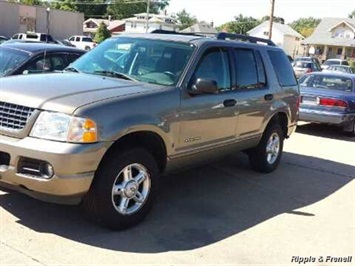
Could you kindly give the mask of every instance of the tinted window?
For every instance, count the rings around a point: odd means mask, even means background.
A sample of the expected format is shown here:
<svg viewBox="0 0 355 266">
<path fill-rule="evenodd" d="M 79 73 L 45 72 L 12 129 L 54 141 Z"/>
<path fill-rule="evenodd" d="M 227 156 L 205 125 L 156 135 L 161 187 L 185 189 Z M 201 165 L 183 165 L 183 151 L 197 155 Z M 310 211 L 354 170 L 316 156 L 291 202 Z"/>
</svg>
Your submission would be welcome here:
<svg viewBox="0 0 355 266">
<path fill-rule="evenodd" d="M 83 37 L 82 40 L 84 42 L 93 42 L 92 38 L 88 37 Z"/>
<path fill-rule="evenodd" d="M 300 86 L 304 87 L 308 87 L 324 89 L 336 90 L 345 91 L 351 92 L 353 89 L 353 82 L 351 78 L 345 77 L 341 77 L 333 75 L 308 75 L 303 77 L 298 81 L 300 82 Z"/>
<path fill-rule="evenodd" d="M 227 51 L 217 48 L 208 51 L 202 58 L 198 66 L 194 75 L 194 79 L 196 80 L 199 78 L 203 79 L 207 79 L 216 81 L 218 89 L 221 91 L 228 90 L 231 88 L 230 75 Z"/>
<path fill-rule="evenodd" d="M 297 82 L 292 68 L 285 54 L 281 51 L 273 51 L 269 50 L 268 52 L 271 62 L 273 66 L 280 85 L 283 86 L 292 86 L 297 85 Z"/>
<path fill-rule="evenodd" d="M 258 88 L 262 84 L 266 84 L 264 68 L 259 54 L 255 55 L 254 51 L 249 49 L 234 49 L 235 59 L 236 70 L 237 88 L 240 89 L 247 89 Z"/>
</svg>

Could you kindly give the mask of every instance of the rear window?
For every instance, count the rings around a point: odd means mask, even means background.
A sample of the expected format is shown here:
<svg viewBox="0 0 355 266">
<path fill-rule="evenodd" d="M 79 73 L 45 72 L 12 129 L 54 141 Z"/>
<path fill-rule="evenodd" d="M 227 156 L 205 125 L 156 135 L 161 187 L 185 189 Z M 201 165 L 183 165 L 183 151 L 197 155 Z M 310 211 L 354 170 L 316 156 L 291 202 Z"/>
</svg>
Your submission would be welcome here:
<svg viewBox="0 0 355 266">
<path fill-rule="evenodd" d="M 324 65 L 340 65 L 340 61 L 336 60 L 328 60 L 324 62 Z"/>
<path fill-rule="evenodd" d="M 305 87 L 317 88 L 342 91 L 351 92 L 353 91 L 353 82 L 351 78 L 345 77 L 341 77 L 333 75 L 306 75 L 308 76 L 304 76 L 299 80 L 300 86 Z"/>
<path fill-rule="evenodd" d="M 296 62 L 295 67 L 304 68 L 311 68 L 311 63 L 307 62 L 303 62 L 300 61 Z"/>
<path fill-rule="evenodd" d="M 269 50 L 268 53 L 269 56 L 279 82 L 280 86 L 293 86 L 297 85 L 297 83 L 293 70 L 289 61 L 285 54 L 281 51 L 277 51 Z"/>
</svg>

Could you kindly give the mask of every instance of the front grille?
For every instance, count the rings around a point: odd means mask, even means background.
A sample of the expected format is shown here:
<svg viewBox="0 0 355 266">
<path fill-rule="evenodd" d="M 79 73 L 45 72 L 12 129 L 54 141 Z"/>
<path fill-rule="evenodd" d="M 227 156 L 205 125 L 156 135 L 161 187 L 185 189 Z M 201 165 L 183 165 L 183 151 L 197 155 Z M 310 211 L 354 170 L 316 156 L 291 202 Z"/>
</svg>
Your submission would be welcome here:
<svg viewBox="0 0 355 266">
<path fill-rule="evenodd" d="M 9 103 L 1 102 L 0 103 L 0 129 L 11 130 L 17 130 L 17 131 L 22 129 L 25 127 L 28 120 L 35 109 L 33 108 L 23 106 Z"/>
</svg>

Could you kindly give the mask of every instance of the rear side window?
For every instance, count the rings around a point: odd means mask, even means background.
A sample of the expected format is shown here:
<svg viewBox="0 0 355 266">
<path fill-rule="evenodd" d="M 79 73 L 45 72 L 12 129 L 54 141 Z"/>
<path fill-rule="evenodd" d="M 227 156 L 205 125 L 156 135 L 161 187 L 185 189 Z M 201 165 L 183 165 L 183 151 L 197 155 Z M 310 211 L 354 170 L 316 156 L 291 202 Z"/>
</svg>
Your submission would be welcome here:
<svg viewBox="0 0 355 266">
<path fill-rule="evenodd" d="M 281 86 L 292 86 L 297 85 L 297 83 L 293 70 L 289 61 L 285 54 L 281 51 L 275 51 L 269 50 L 268 53 L 270 59 L 273 66 L 280 85 Z"/>
<path fill-rule="evenodd" d="M 237 89 L 249 89 L 260 88 L 266 84 L 265 72 L 263 64 L 260 56 L 258 52 L 254 52 L 254 50 L 248 49 L 235 49 L 234 54 L 236 69 Z"/>
</svg>

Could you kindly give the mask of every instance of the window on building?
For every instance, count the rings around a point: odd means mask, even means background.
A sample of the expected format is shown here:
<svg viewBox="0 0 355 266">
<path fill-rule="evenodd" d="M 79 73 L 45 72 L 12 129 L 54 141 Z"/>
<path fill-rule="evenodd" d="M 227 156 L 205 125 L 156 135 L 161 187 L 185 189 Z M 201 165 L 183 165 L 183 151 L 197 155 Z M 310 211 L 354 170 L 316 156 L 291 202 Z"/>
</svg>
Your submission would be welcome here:
<svg viewBox="0 0 355 266">
<path fill-rule="evenodd" d="M 342 48 L 338 48 L 337 51 L 337 55 L 341 55 L 342 53 Z"/>
<path fill-rule="evenodd" d="M 265 36 L 269 36 L 269 32 L 268 31 L 264 31 L 263 34 Z"/>
</svg>

